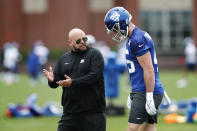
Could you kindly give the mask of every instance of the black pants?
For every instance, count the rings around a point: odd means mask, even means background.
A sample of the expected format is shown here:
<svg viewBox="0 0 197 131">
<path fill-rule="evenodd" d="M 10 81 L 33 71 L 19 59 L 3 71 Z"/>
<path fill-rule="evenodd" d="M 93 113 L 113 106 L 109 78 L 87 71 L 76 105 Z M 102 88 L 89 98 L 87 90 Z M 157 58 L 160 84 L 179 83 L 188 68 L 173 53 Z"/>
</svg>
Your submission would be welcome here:
<svg viewBox="0 0 197 131">
<path fill-rule="evenodd" d="M 58 127 L 58 131 L 106 131 L 106 117 L 104 113 L 80 113 L 74 114 L 68 113 L 64 113 L 60 121 L 59 122 Z"/>
</svg>

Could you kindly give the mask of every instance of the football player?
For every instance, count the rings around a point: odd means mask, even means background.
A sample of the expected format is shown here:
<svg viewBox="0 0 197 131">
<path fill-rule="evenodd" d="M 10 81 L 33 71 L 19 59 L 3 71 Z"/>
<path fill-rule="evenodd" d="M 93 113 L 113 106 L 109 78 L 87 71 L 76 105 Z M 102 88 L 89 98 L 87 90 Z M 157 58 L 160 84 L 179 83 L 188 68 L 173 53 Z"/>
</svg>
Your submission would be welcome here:
<svg viewBox="0 0 197 131">
<path fill-rule="evenodd" d="M 127 39 L 125 54 L 126 54 L 126 59 L 128 70 L 130 77 L 130 81 L 132 89 L 130 96 L 132 102 L 130 108 L 130 112 L 128 122 L 128 126 L 127 131 L 135 131 L 139 130 L 150 131 L 155 131 L 157 122 L 157 110 L 162 100 L 164 92 L 164 89 L 160 81 L 159 76 L 159 71 L 158 66 L 157 59 L 154 47 L 154 43 L 149 34 L 136 26 L 131 22 L 132 17 L 130 13 L 126 9 L 122 7 L 114 7 L 108 11 L 104 19 L 105 25 L 107 29 L 107 33 L 111 35 L 113 40 L 120 42 Z"/>
</svg>

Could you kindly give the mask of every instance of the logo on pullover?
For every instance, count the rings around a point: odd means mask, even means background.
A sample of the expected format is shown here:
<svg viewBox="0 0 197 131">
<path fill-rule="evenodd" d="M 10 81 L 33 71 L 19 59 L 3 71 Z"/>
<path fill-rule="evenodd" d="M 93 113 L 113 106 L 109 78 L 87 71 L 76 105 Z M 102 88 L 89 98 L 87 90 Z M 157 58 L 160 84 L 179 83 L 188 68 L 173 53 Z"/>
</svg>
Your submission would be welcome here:
<svg viewBox="0 0 197 131">
<path fill-rule="evenodd" d="M 80 63 L 84 63 L 84 59 L 81 59 Z"/>
</svg>

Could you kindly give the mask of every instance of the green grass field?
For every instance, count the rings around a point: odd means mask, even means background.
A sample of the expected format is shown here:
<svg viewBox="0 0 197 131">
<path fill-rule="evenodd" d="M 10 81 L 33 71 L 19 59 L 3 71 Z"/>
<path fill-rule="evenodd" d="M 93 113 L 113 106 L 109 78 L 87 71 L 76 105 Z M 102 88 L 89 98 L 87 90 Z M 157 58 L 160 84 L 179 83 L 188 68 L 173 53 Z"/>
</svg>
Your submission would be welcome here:
<svg viewBox="0 0 197 131">
<path fill-rule="evenodd" d="M 5 112 L 7 109 L 7 103 L 17 103 L 21 102 L 24 105 L 26 97 L 32 93 L 38 93 L 38 99 L 37 104 L 42 107 L 48 101 L 54 101 L 60 104 L 61 96 L 61 88 L 55 89 L 50 89 L 47 85 L 40 83 L 35 87 L 31 87 L 29 84 L 29 80 L 26 74 L 21 74 L 20 77 L 21 77 L 19 82 L 14 84 L 10 86 L 6 85 L 3 81 L 0 81 L 0 131 L 53 131 L 57 130 L 57 124 L 60 118 L 56 117 L 48 117 L 26 118 L 5 118 Z M 169 96 L 175 100 L 188 99 L 193 97 L 197 97 L 197 78 L 194 74 L 190 74 L 187 88 L 176 88 L 176 81 L 181 78 L 181 71 L 170 71 L 160 70 L 160 78 Z M 197 124 L 187 124 L 189 123 L 181 124 L 166 124 L 163 119 L 164 115 L 159 115 L 159 120 L 157 128 L 158 131 L 197 131 Z M 107 117 L 107 131 L 126 131 L 128 115 L 128 109 L 125 116 Z M 121 83 L 120 96 L 115 102 L 117 104 L 126 105 L 126 100 L 129 93 L 127 85 L 128 85 L 128 77 L 129 76 L 125 75 L 121 77 L 120 85 Z"/>
</svg>

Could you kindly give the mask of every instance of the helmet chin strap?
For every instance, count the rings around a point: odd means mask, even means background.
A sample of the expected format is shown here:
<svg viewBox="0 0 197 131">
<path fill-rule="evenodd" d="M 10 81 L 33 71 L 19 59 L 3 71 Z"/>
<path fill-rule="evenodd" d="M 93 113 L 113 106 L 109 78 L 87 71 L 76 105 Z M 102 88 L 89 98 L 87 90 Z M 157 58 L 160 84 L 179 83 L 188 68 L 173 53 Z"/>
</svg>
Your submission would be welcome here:
<svg viewBox="0 0 197 131">
<path fill-rule="evenodd" d="M 126 38 L 128 35 L 128 27 L 127 25 L 127 29 Z"/>
<path fill-rule="evenodd" d="M 121 36 L 122 37 L 121 40 L 122 41 L 126 39 L 128 35 L 128 26 L 126 27 L 127 29 L 126 30 L 126 34 Z"/>
</svg>

